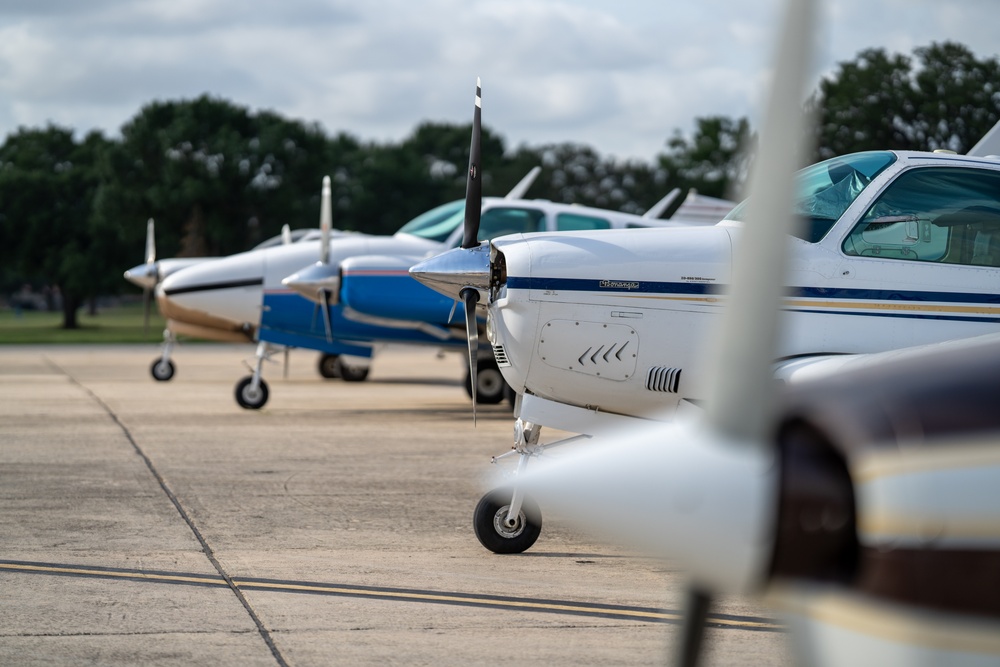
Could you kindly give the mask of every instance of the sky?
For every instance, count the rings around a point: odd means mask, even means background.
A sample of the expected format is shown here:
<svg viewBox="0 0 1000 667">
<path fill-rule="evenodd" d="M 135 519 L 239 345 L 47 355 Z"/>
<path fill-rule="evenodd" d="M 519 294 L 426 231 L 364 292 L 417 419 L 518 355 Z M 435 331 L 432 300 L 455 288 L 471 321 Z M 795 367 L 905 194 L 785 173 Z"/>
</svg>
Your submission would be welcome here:
<svg viewBox="0 0 1000 667">
<path fill-rule="evenodd" d="M 321 125 L 330 135 L 343 131 L 362 139 L 382 142 L 402 140 L 422 121 L 469 123 L 477 76 L 483 80 L 483 123 L 504 138 L 508 147 L 568 142 L 590 145 L 606 158 L 651 161 L 676 131 L 690 135 L 696 118 L 714 115 L 758 119 L 768 80 L 780 7 L 778 0 L 360 0 L 291 0 L 251 3 L 230 0 L 4 0 L 0 5 L 0 138 L 22 127 L 41 128 L 51 123 L 83 133 L 97 128 L 112 137 L 150 101 L 192 99 L 206 93 L 255 110 L 270 109 L 285 117 Z M 911 56 L 914 48 L 944 41 L 963 43 L 980 59 L 1000 56 L 1000 0 L 828 0 L 822 3 L 813 69 L 815 82 L 868 47 Z"/>
</svg>

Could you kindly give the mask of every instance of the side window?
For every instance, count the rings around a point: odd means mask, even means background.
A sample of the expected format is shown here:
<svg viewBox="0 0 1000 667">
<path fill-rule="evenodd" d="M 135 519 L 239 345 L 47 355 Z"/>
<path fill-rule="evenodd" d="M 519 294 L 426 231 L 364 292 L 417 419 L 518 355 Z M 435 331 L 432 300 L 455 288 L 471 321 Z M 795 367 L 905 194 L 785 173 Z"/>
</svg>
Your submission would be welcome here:
<svg viewBox="0 0 1000 667">
<path fill-rule="evenodd" d="M 545 220 L 544 212 L 536 209 L 522 208 L 494 207 L 482 212 L 479 234 L 479 241 L 492 239 L 499 236 L 517 233 L 528 233 L 544 230 Z"/>
<path fill-rule="evenodd" d="M 556 218 L 556 230 L 561 231 L 589 230 L 610 229 L 612 225 L 607 219 L 596 217 L 572 213 L 559 213 Z"/>
<path fill-rule="evenodd" d="M 851 231 L 842 246 L 846 255 L 982 266 L 1000 266 L 1000 172 L 960 168 L 934 168 L 914 169 L 903 173 L 891 183 Z"/>
</svg>

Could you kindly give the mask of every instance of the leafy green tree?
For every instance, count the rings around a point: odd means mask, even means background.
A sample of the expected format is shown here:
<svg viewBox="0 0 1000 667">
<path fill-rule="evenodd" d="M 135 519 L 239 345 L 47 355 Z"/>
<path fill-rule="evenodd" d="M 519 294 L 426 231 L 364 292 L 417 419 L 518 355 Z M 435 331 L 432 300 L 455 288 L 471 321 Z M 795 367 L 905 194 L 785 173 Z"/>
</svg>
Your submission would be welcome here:
<svg viewBox="0 0 1000 667">
<path fill-rule="evenodd" d="M 717 197 L 733 197 L 742 186 L 748 174 L 748 151 L 753 141 L 748 120 L 744 118 L 734 119 L 721 116 L 695 118 L 695 131 L 691 139 L 687 139 L 678 130 L 667 143 L 668 151 L 658 157 L 660 168 L 668 174 L 668 184 L 686 189 L 694 188 L 701 194 Z"/>
<path fill-rule="evenodd" d="M 889 56 L 882 48 L 861 51 L 854 61 L 842 62 L 834 73 L 820 82 L 819 89 L 807 105 L 817 118 L 817 160 L 857 151 L 882 149 L 919 150 L 951 149 L 961 153 L 967 152 L 1000 118 L 1000 62 L 995 58 L 979 60 L 964 46 L 947 42 L 915 49 L 916 67 L 913 58 L 897 54 Z"/>
<path fill-rule="evenodd" d="M 0 200 L 2 207 L 2 235 L 5 240 L 0 246 L 0 259 L 25 279 L 58 290 L 62 303 L 64 329 L 78 328 L 77 312 L 84 299 L 98 295 L 109 287 L 110 277 L 106 264 L 109 239 L 95 236 L 90 227 L 92 204 L 98 184 L 97 165 L 109 144 L 100 133 L 91 133 L 80 142 L 76 141 L 71 130 L 51 125 L 44 129 L 21 129 L 9 136 L 0 148 Z"/>
<path fill-rule="evenodd" d="M 146 218 L 153 217 L 157 224 L 157 245 L 160 256 L 198 256 L 228 254 L 246 249 L 268 236 L 277 234 L 284 222 L 296 227 L 317 225 L 321 177 L 357 159 L 360 143 L 344 134 L 331 141 L 318 126 L 293 122 L 271 112 L 252 113 L 246 108 L 206 96 L 188 101 L 151 103 L 122 128 L 122 137 L 103 164 L 103 187 L 98 199 L 97 215 L 104 227 L 120 229 L 122 238 L 137 249 L 136 260 L 141 259 Z M 351 183 L 337 180 L 335 198 L 350 196 Z"/>
<path fill-rule="evenodd" d="M 947 42 L 939 44 L 935 43 L 915 50 L 921 66 L 913 76 L 918 93 L 916 102 L 917 114 L 915 134 L 923 148 L 932 150 L 942 148 L 966 154 L 1000 118 L 1000 60 L 993 58 L 979 60 L 963 45 Z"/>
</svg>

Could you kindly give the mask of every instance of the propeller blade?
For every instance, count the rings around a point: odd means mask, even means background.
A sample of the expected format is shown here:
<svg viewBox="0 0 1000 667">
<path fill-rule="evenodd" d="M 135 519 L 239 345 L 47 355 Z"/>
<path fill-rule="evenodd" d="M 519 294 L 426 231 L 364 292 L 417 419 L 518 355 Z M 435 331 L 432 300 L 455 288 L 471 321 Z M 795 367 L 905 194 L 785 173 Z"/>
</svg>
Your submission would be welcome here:
<svg viewBox="0 0 1000 667">
<path fill-rule="evenodd" d="M 322 310 L 327 343 L 333 343 L 332 321 L 330 311 L 330 292 L 323 288 L 320 292 L 322 303 Z"/>
<path fill-rule="evenodd" d="M 325 264 L 329 262 L 330 241 L 332 224 L 332 204 L 331 181 L 329 176 L 324 176 L 322 183 L 320 223 L 321 236 L 320 247 L 320 262 Z"/>
<path fill-rule="evenodd" d="M 810 63 L 816 0 L 788 0 L 760 152 L 755 161 L 748 220 L 738 238 L 730 293 L 721 326 L 706 353 L 715 361 L 705 413 L 696 419 L 652 424 L 617 437 L 594 437 L 594 449 L 583 448 L 550 467 L 537 466 L 519 481 L 543 505 L 619 536 L 675 560 L 691 573 L 697 589 L 691 590 L 688 614 L 692 627 L 679 654 L 697 656 L 709 592 L 744 592 L 756 590 L 765 580 L 773 545 L 773 531 L 777 513 L 778 474 L 777 453 L 770 445 L 775 395 L 772 362 L 775 356 L 787 262 L 788 234 L 793 228 L 795 170 L 804 160 L 805 121 L 801 111 Z"/>
<path fill-rule="evenodd" d="M 680 667 L 693 667 L 697 665 L 704 638 L 704 632 L 711 600 L 710 595 L 695 587 L 689 587 L 686 597 L 681 632 L 681 640 L 678 645 L 674 663 Z"/>
<path fill-rule="evenodd" d="M 147 335 L 149 331 L 149 326 L 151 311 L 151 289 L 147 287 L 143 289 L 143 334 Z"/>
<path fill-rule="evenodd" d="M 806 160 L 806 124 L 802 106 L 811 69 L 816 8 L 815 1 L 788 0 L 780 33 L 774 76 L 757 155 L 751 177 L 747 221 L 735 252 L 730 295 L 723 315 L 709 382 L 712 392 L 707 403 L 707 420 L 722 432 L 734 438 L 762 442 L 769 437 L 774 399 L 772 367 L 781 323 L 780 315 L 788 260 L 788 237 L 799 223 L 793 212 L 795 193 L 795 173 Z"/>
<path fill-rule="evenodd" d="M 463 243 L 461 247 L 468 249 L 479 245 L 478 235 L 479 231 L 482 205 L 482 186 L 480 169 L 481 159 L 481 81 L 477 78 L 474 114 L 466 197 Z"/>
<path fill-rule="evenodd" d="M 477 418 L 476 406 L 477 398 L 477 364 L 478 342 L 478 327 L 476 319 L 476 305 L 479 300 L 479 292 L 474 288 L 469 287 L 462 290 L 460 295 L 464 303 L 469 359 L 470 376 L 474 421 L 475 426 Z"/>
<path fill-rule="evenodd" d="M 156 256 L 154 232 L 154 221 L 151 217 L 147 222 L 146 253 L 146 264 L 153 264 L 156 260 Z"/>
</svg>

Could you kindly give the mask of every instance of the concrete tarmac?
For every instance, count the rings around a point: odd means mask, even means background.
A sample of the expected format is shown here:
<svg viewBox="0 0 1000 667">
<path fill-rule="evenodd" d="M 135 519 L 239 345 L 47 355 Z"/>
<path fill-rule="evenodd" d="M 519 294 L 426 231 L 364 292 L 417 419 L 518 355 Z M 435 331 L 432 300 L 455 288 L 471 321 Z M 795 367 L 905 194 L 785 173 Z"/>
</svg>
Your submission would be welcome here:
<svg viewBox="0 0 1000 667">
<path fill-rule="evenodd" d="M 545 515 L 539 542 L 522 555 L 498 556 L 481 547 L 472 530 L 472 511 L 499 471 L 489 458 L 511 448 L 512 422 L 509 406 L 480 406 L 478 426 L 473 427 L 470 402 L 461 386 L 462 364 L 458 354 L 439 358 L 430 349 L 390 348 L 375 360 L 368 382 L 354 383 L 319 378 L 315 352 L 293 350 L 285 379 L 279 354 L 265 369 L 271 399 L 260 412 L 238 408 L 232 391 L 254 349 L 248 346 L 184 344 L 174 352 L 177 373 L 171 382 L 154 382 L 149 373 L 156 346 L 0 346 L 0 665 L 470 665 L 641 665 L 665 663 L 677 633 L 685 579 L 667 563 L 597 541 L 555 516 Z M 772 613 L 754 600 L 726 598 L 714 605 L 705 661 L 709 665 L 791 665 L 786 636 Z M 543 430 L 543 442 L 559 436 Z"/>
</svg>

